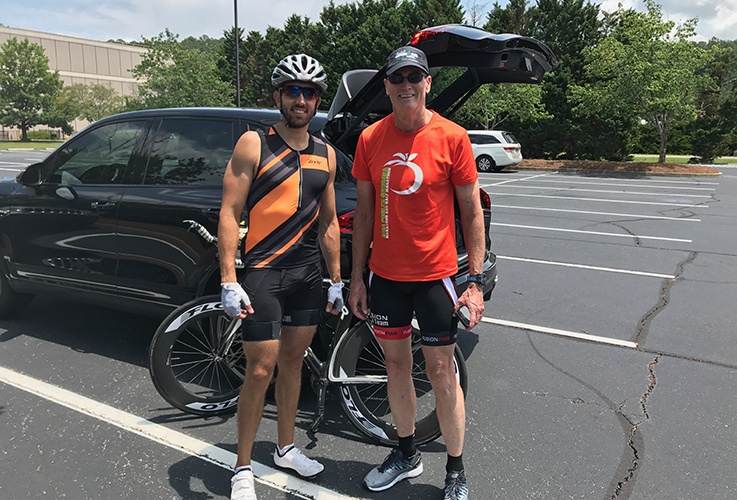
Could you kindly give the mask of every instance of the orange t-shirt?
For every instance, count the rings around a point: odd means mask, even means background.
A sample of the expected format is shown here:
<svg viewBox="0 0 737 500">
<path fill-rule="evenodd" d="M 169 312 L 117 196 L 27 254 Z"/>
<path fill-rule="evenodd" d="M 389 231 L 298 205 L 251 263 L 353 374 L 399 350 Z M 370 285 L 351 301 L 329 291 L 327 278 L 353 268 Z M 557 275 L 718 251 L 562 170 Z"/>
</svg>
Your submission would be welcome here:
<svg viewBox="0 0 737 500">
<path fill-rule="evenodd" d="M 402 132 L 395 127 L 393 113 L 365 129 L 358 141 L 352 173 L 356 179 L 372 182 L 376 192 L 372 249 L 369 266 L 373 272 L 385 278 L 397 281 L 429 281 L 452 276 L 457 272 L 457 256 L 455 236 L 454 185 L 465 185 L 475 182 L 478 178 L 471 143 L 465 129 L 433 112 L 430 122 L 420 130 L 412 133 Z"/>
</svg>

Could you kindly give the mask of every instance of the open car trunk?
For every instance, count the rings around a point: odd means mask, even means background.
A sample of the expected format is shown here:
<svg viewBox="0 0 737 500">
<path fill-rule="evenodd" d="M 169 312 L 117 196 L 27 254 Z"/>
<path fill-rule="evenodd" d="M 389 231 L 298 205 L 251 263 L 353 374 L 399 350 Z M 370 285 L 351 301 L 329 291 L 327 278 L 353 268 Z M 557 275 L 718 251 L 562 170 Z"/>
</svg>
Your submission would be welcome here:
<svg viewBox="0 0 737 500">
<path fill-rule="evenodd" d="M 481 85 L 495 83 L 541 83 L 543 76 L 557 64 L 555 56 L 545 44 L 533 38 L 510 34 L 495 35 L 479 28 L 462 25 L 444 25 L 421 30 L 415 34 L 409 44 L 421 49 L 426 54 L 433 79 L 433 90 L 428 97 L 427 107 L 450 119 Z M 386 75 L 386 65 L 379 70 L 371 69 L 349 71 L 344 74 L 328 114 L 328 123 L 324 131 L 332 143 L 348 155 L 354 155 L 358 136 L 365 127 L 391 113 L 391 103 L 384 90 L 383 80 Z"/>
</svg>

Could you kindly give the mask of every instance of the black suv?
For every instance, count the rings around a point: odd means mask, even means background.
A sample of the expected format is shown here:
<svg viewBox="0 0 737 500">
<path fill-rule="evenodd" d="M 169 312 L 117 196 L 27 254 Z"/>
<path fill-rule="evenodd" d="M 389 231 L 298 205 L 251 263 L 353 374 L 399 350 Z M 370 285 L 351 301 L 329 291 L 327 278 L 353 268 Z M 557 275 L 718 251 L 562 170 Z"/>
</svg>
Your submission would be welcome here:
<svg viewBox="0 0 737 500">
<path fill-rule="evenodd" d="M 41 163 L 31 165 L 14 180 L 0 183 L 0 317 L 13 312 L 28 303 L 35 293 L 55 292 L 100 305 L 160 315 L 197 296 L 218 292 L 220 281 L 216 248 L 208 239 L 216 233 L 221 194 L 222 177 L 236 141 L 245 131 L 268 127 L 280 120 L 277 110 L 201 108 L 156 110 L 126 113 L 99 120 L 66 142 Z M 419 31 L 411 43 L 425 50 L 433 73 L 443 66 L 455 67 L 455 76 L 445 88 L 434 88 L 427 106 L 448 117 L 482 84 L 500 82 L 538 83 L 556 62 L 551 50 L 534 39 L 512 35 L 493 35 L 473 27 L 449 25 Z M 360 130 L 392 111 L 382 83 L 384 68 L 380 70 L 356 70 L 344 75 L 330 111 L 316 115 L 310 129 L 336 146 L 338 161 L 336 188 L 338 213 L 341 230 L 341 267 L 345 278 L 350 272 L 351 238 L 356 189 L 351 173 L 351 159 Z M 487 249 L 484 270 L 488 278 L 485 296 L 488 300 L 496 280 L 496 263 L 488 233 L 491 214 L 490 197 L 482 191 Z M 456 283 L 463 287 L 467 276 L 467 255 L 458 229 L 459 267 Z"/>
</svg>

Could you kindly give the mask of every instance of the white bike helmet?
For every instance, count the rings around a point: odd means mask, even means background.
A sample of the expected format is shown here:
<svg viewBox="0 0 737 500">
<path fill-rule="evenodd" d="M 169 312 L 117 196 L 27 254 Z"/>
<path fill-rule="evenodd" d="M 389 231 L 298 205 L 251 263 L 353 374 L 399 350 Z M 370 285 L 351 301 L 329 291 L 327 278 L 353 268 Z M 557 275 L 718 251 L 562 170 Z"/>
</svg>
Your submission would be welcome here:
<svg viewBox="0 0 737 500">
<path fill-rule="evenodd" d="M 327 90 L 326 77 L 325 71 L 319 62 L 315 59 L 305 54 L 293 54 L 282 59 L 274 69 L 272 75 L 272 83 L 275 88 L 279 88 L 283 83 L 290 81 L 301 81 L 313 83 L 320 87 L 323 93 Z"/>
</svg>

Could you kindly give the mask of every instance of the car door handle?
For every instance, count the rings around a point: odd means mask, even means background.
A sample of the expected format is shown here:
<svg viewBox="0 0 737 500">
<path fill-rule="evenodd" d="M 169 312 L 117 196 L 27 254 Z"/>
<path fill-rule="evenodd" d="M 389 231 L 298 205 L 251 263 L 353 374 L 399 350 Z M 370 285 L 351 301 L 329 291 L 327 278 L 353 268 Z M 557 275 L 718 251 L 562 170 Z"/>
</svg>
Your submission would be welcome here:
<svg viewBox="0 0 737 500">
<path fill-rule="evenodd" d="M 106 202 L 92 202 L 91 204 L 91 208 L 98 211 L 109 211 L 115 208 L 116 207 L 116 203 Z"/>
<path fill-rule="evenodd" d="M 209 209 L 202 209 L 202 212 L 205 217 L 209 220 L 215 222 L 219 220 L 220 209 L 211 208 Z"/>
</svg>

